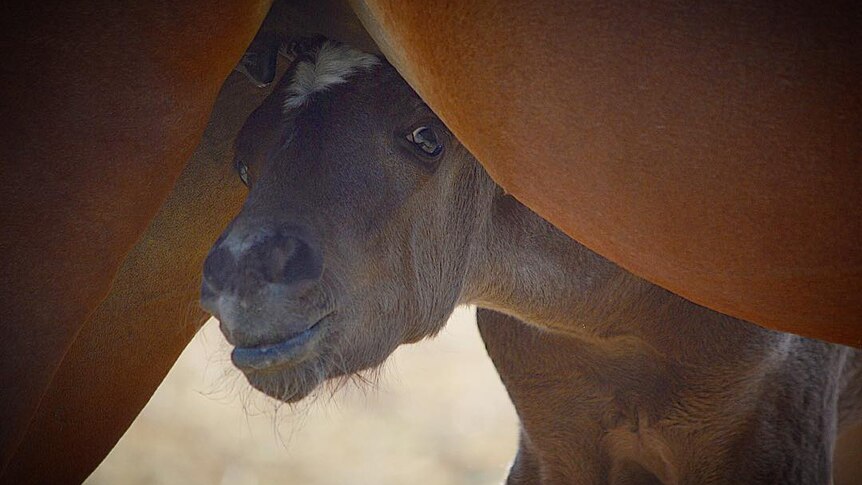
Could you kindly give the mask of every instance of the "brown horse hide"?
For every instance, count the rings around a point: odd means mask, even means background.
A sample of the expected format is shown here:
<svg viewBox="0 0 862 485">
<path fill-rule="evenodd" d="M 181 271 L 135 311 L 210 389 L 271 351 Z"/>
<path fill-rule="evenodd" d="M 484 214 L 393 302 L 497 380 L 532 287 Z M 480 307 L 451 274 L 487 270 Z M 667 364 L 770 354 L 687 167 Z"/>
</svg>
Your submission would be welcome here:
<svg viewBox="0 0 862 485">
<path fill-rule="evenodd" d="M 4 118 L 0 142 L 0 274 L 4 275 L 0 291 L 0 408 L 4 418 L 0 430 L 0 470 L 5 470 L 32 423 L 33 416 L 59 365 L 85 321 L 102 318 L 96 309 L 105 297 L 123 260 L 152 220 L 197 145 L 221 85 L 253 37 L 268 9 L 268 2 L 255 0 L 238 2 L 86 2 L 17 2 L 3 7 L 3 67 L 0 77 L 0 101 Z M 130 334 L 125 334 L 121 324 L 128 314 L 115 314 L 109 334 L 97 334 L 81 345 L 91 350 L 87 362 L 108 367 L 119 363 L 104 357 L 126 358 L 104 346 L 122 334 L 134 348 L 134 334 L 151 331 L 155 313 Z M 102 409 L 126 398 L 116 389 L 108 389 L 94 409 Z M 180 306 L 158 324 L 177 324 L 188 308 Z M 130 286 L 126 291 L 155 301 L 162 292 L 142 296 L 146 282 L 140 287 Z M 151 348 L 167 345 L 174 357 L 180 347 L 177 342 L 156 341 Z M 84 450 L 62 445 L 57 450 L 76 456 Z M 184 343 L 190 333 L 175 329 Z M 57 462 L 43 462 L 42 474 Z M 127 379 L 138 380 L 142 376 L 129 374 Z M 168 367 L 172 359 L 157 364 Z"/>
<path fill-rule="evenodd" d="M 256 88 L 238 73 L 233 73 L 223 87 L 200 145 L 183 171 L 168 199 L 121 267 L 108 296 L 87 319 L 58 369 L 40 404 L 38 411 L 3 478 L 13 483 L 76 483 L 82 481 L 101 462 L 149 399 L 201 323 L 208 317 L 198 306 L 200 271 L 209 243 L 238 210 L 247 192 L 237 176 L 232 161 L 232 143 L 237 131 L 252 108 L 261 102 L 268 92 Z"/>
<path fill-rule="evenodd" d="M 636 274 L 702 305 L 767 327 L 856 346 L 862 345 L 862 190 L 862 4 L 822 2 L 726 2 L 699 4 L 672 3 L 521 1 L 430 2 L 382 0 L 354 0 L 356 12 L 389 60 L 507 191 L 575 239 Z"/>
</svg>

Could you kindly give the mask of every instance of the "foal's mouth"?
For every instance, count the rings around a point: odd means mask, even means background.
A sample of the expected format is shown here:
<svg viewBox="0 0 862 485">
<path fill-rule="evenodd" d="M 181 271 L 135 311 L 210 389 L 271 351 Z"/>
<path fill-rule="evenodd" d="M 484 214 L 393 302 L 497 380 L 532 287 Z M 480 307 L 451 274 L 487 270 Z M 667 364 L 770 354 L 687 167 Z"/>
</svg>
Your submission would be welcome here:
<svg viewBox="0 0 862 485">
<path fill-rule="evenodd" d="M 235 347 L 231 354 L 231 359 L 234 365 L 245 372 L 251 372 L 274 371 L 295 366 L 306 360 L 313 355 L 318 344 L 325 336 L 327 327 L 326 316 L 308 328 L 278 343 L 247 347 Z"/>
</svg>

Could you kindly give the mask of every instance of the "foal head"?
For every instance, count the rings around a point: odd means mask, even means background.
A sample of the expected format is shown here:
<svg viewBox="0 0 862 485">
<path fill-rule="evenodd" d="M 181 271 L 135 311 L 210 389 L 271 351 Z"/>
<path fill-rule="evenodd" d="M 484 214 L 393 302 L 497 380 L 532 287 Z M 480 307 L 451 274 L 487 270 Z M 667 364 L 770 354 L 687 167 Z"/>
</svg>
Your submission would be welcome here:
<svg viewBox="0 0 862 485">
<path fill-rule="evenodd" d="M 274 91 L 246 122 L 236 141 L 236 167 L 250 190 L 243 209 L 214 244 L 205 263 L 201 305 L 220 320 L 223 333 L 234 347 L 232 358 L 254 387 L 284 401 L 301 399 L 324 380 L 379 366 L 400 344 L 418 341 L 439 332 L 454 308 L 468 299 L 468 280 L 497 189 L 481 167 L 389 64 L 381 59 L 326 40 L 300 53 Z"/>
</svg>

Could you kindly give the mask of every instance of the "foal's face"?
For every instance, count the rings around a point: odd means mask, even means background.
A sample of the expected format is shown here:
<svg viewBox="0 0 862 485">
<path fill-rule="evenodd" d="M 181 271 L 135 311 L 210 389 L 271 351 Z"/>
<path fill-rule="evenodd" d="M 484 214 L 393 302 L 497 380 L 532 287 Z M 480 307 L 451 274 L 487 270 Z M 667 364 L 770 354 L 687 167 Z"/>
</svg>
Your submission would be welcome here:
<svg viewBox="0 0 862 485">
<path fill-rule="evenodd" d="M 478 195 L 490 182 L 475 160 L 458 144 L 449 131 L 387 63 L 328 42 L 296 60 L 274 92 L 246 123 L 237 140 L 237 168 L 251 189 L 245 205 L 212 248 L 205 264 L 201 304 L 221 321 L 222 330 L 234 348 L 232 359 L 256 388 L 285 401 L 300 400 L 324 380 L 379 365 L 400 344 L 419 340 L 440 330 L 455 306 L 462 300 L 474 236 L 479 225 Z"/>
</svg>

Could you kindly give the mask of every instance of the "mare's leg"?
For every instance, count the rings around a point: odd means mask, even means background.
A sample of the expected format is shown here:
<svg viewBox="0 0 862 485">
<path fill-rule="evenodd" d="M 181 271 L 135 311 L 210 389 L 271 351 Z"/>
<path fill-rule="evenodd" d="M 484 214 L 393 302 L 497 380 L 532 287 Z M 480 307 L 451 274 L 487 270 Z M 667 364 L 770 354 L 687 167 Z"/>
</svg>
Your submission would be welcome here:
<svg viewBox="0 0 862 485">
<path fill-rule="evenodd" d="M 10 461 L 18 462 L 17 450 L 31 426 L 34 414 L 61 362 L 82 326 L 105 298 L 124 259 L 154 217 L 198 143 L 218 90 L 253 36 L 266 12 L 267 0 L 248 0 L 218 4 L 196 1 L 143 3 L 127 9 L 112 2 L 25 2 L 6 8 L 1 27 L 4 34 L 3 67 L 0 77 L 4 122 L 0 135 L 0 270 L 4 282 L 0 287 L 0 408 L 4 416 L 0 430 L 0 482 Z"/>
<path fill-rule="evenodd" d="M 22 480 L 40 483 L 80 482 L 94 469 L 122 435 L 146 403 L 198 327 L 207 317 L 198 305 L 201 268 L 210 245 L 240 207 L 247 191 L 233 169 L 231 142 L 248 114 L 261 102 L 266 93 L 256 88 L 237 72 L 225 83 L 200 146 L 183 172 L 169 198 L 122 266 L 108 296 L 85 323 L 55 375 L 7 476 L 12 481 Z"/>
</svg>

